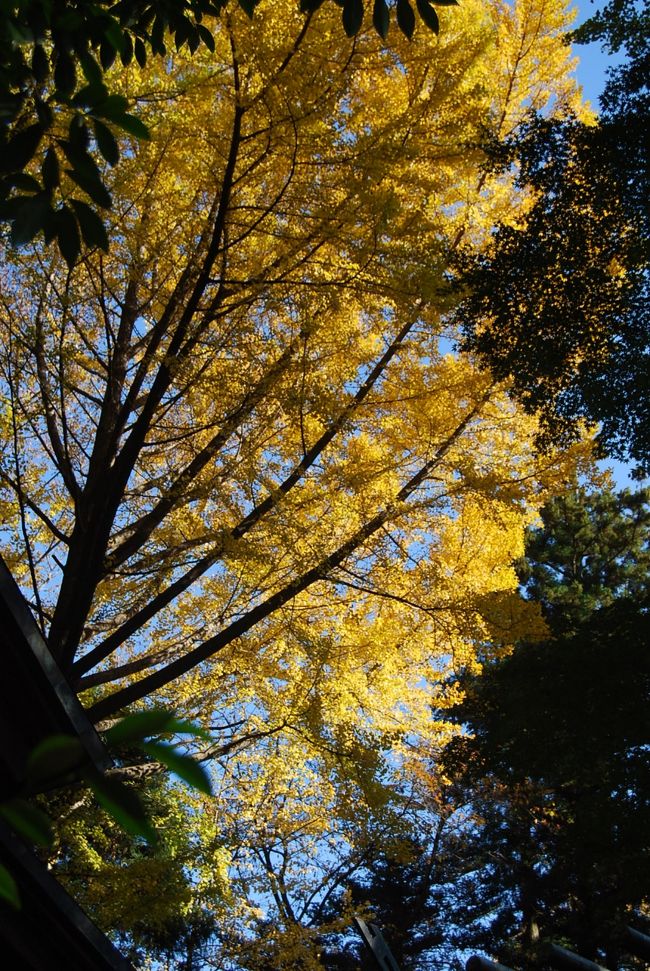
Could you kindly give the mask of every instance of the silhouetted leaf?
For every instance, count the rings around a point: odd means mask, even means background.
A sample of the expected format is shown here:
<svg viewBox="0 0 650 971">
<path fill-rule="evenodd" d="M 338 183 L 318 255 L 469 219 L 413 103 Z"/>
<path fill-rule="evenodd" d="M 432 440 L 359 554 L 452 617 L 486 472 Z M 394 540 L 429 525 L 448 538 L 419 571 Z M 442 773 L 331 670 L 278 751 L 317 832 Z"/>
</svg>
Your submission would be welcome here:
<svg viewBox="0 0 650 971">
<path fill-rule="evenodd" d="M 56 238 L 58 231 L 56 216 L 56 211 L 49 209 L 45 216 L 42 229 L 46 245 L 48 245 Z"/>
<path fill-rule="evenodd" d="M 146 140 L 150 139 L 150 134 L 146 125 L 137 117 L 127 113 L 121 115 L 112 117 L 111 120 L 125 131 L 139 139 Z"/>
<path fill-rule="evenodd" d="M 75 170 L 92 180 L 101 181 L 101 176 L 97 164 L 90 154 L 83 148 L 79 148 L 67 140 L 60 140 L 59 144 L 68 160 Z"/>
<path fill-rule="evenodd" d="M 134 50 L 135 58 L 140 67 L 143 68 L 146 66 L 147 54 L 146 48 L 143 42 L 140 38 L 136 38 L 134 44 Z"/>
<path fill-rule="evenodd" d="M 97 115 L 108 118 L 111 120 L 124 114 L 128 106 L 128 99 L 121 95 L 111 94 L 95 107 L 94 112 Z"/>
<path fill-rule="evenodd" d="M 165 46 L 163 40 L 166 23 L 164 18 L 159 13 L 155 19 L 151 31 L 150 42 L 153 53 L 163 56 L 166 52 Z"/>
<path fill-rule="evenodd" d="M 65 169 L 66 173 L 98 206 L 108 209 L 112 208 L 112 199 L 106 187 L 100 182 L 94 179 L 89 178 L 85 173 L 77 171 L 73 169 Z"/>
<path fill-rule="evenodd" d="M 321 7 L 324 0 L 301 0 L 300 4 L 300 8 L 301 12 L 306 13 L 313 13 Z"/>
<path fill-rule="evenodd" d="M 11 175 L 7 181 L 11 185 L 17 190 L 33 193 L 42 191 L 42 187 L 35 177 L 24 173 L 17 173 Z"/>
<path fill-rule="evenodd" d="M 72 100 L 72 104 L 76 106 L 85 106 L 93 108 L 104 103 L 109 95 L 108 90 L 104 84 L 100 82 L 86 85 L 77 92 Z"/>
<path fill-rule="evenodd" d="M 197 29 L 192 27 L 188 36 L 187 41 L 188 46 L 191 53 L 194 54 L 200 45 L 201 39 Z"/>
<path fill-rule="evenodd" d="M 0 804 L 0 815 L 7 821 L 14 831 L 29 843 L 47 847 L 51 845 L 53 838 L 53 833 L 51 820 L 43 811 L 32 805 L 25 799 L 16 798 Z"/>
<path fill-rule="evenodd" d="M 352 37 L 356 35 L 360 29 L 362 24 L 364 11 L 363 0 L 345 0 L 343 8 L 342 19 L 344 30 L 348 37 Z"/>
<path fill-rule="evenodd" d="M 100 61 L 103 70 L 106 71 L 112 66 L 116 59 L 117 53 L 115 47 L 108 41 L 104 40 L 100 45 L 99 51 Z"/>
<path fill-rule="evenodd" d="M 430 0 L 416 0 L 418 11 L 424 23 L 437 35 L 439 32 L 439 20 L 435 11 L 428 1 Z"/>
<path fill-rule="evenodd" d="M 206 794 L 211 795 L 212 791 L 210 779 L 204 767 L 190 756 L 180 753 L 171 745 L 159 742 L 147 742 L 142 744 L 142 749 L 156 761 L 161 763 L 190 786 Z"/>
<path fill-rule="evenodd" d="M 76 215 L 84 241 L 88 247 L 92 247 L 96 246 L 108 253 L 109 245 L 107 232 L 103 222 L 99 216 L 92 208 L 82 201 L 73 198 L 70 201 Z"/>
<path fill-rule="evenodd" d="M 103 83 L 103 74 L 101 69 L 94 57 L 88 51 L 80 59 L 80 65 L 84 75 L 89 85 L 98 85 Z"/>
<path fill-rule="evenodd" d="M 134 44 L 130 34 L 126 33 L 123 36 L 123 44 L 120 56 L 121 61 L 124 66 L 128 66 L 132 61 L 134 53 Z"/>
<path fill-rule="evenodd" d="M 174 33 L 175 45 L 177 52 L 189 38 L 191 30 L 192 29 L 186 18 L 180 18 L 177 23 Z"/>
<path fill-rule="evenodd" d="M 373 24 L 376 31 L 382 39 L 386 38 L 389 27 L 389 11 L 385 0 L 374 0 L 373 15 Z"/>
<path fill-rule="evenodd" d="M 117 53 L 122 53 L 124 46 L 124 36 L 121 28 L 118 22 L 111 17 L 104 25 L 104 34 L 106 39 L 111 45 Z"/>
<path fill-rule="evenodd" d="M 397 0 L 396 11 L 397 22 L 400 29 L 407 38 L 411 40 L 415 26 L 415 16 L 412 8 L 408 0 Z"/>
<path fill-rule="evenodd" d="M 54 70 L 54 78 L 56 89 L 64 95 L 71 94 L 75 87 L 76 81 L 76 68 L 74 60 L 72 56 L 69 52 L 58 47 L 57 50 L 57 58 Z"/>
<path fill-rule="evenodd" d="M 260 0 L 238 0 L 239 5 L 250 18 L 252 19 L 255 8 Z"/>
<path fill-rule="evenodd" d="M 13 246 L 24 245 L 32 241 L 42 228 L 49 209 L 49 202 L 45 193 L 29 197 L 16 197 L 16 213 L 11 232 L 11 242 Z"/>
<path fill-rule="evenodd" d="M 71 145 L 77 150 L 84 151 L 88 148 L 90 141 L 90 131 L 84 119 L 81 115 L 75 115 L 71 120 L 69 127 L 69 140 Z"/>
<path fill-rule="evenodd" d="M 61 254 L 69 267 L 73 267 L 77 261 L 81 248 L 81 238 L 79 234 L 79 227 L 72 211 L 68 206 L 62 206 L 56 213 L 57 232 L 56 236 Z"/>
<path fill-rule="evenodd" d="M 201 38 L 206 46 L 211 52 L 215 52 L 215 43 L 214 38 L 210 30 L 200 23 L 197 27 L 198 32 Z"/>
<path fill-rule="evenodd" d="M 35 79 L 38 83 L 42 83 L 48 77 L 50 68 L 49 59 L 45 50 L 42 45 L 38 44 L 34 48 L 32 55 L 31 69 Z"/>
<path fill-rule="evenodd" d="M 119 161 L 119 146 L 113 134 L 107 126 L 95 118 L 93 123 L 96 141 L 100 152 L 106 161 L 113 167 Z"/>
<path fill-rule="evenodd" d="M 41 168 L 44 186 L 48 191 L 52 191 L 60 184 L 60 174 L 58 158 L 54 149 L 51 146 L 46 153 Z"/>
<path fill-rule="evenodd" d="M 38 95 L 34 95 L 34 104 L 39 121 L 44 130 L 52 126 L 54 118 L 53 112 L 50 106 L 43 101 Z"/>
<path fill-rule="evenodd" d="M 25 167 L 35 154 L 43 134 L 43 128 L 41 124 L 33 124 L 14 135 L 0 153 L 0 171 L 19 171 Z"/>
<path fill-rule="evenodd" d="M 22 94 L 18 93 L 13 95 L 5 91 L 0 97 L 0 118 L 6 121 L 14 120 L 21 108 L 24 102 L 24 98 Z"/>
</svg>

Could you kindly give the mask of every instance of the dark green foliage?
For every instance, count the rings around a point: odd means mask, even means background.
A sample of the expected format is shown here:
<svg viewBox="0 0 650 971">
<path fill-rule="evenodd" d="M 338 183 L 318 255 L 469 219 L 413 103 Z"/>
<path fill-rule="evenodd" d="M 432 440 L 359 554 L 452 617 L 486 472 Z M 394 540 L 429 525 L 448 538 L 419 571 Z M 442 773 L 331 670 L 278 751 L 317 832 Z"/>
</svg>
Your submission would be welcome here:
<svg viewBox="0 0 650 971">
<path fill-rule="evenodd" d="M 631 909 L 639 907 L 646 896 L 650 825 L 650 634 L 647 566 L 650 540 L 648 493 L 588 496 L 581 492 L 556 502 L 545 512 L 545 527 L 530 538 L 525 576 L 529 592 L 541 601 L 556 637 L 539 644 L 522 644 L 504 661 L 488 664 L 480 677 L 465 678 L 466 700 L 453 714 L 473 734 L 456 739 L 445 752 L 445 768 L 469 793 L 481 819 L 481 855 L 468 897 L 466 943 L 495 952 L 505 963 L 515 960 L 512 951 L 534 958 L 537 937 L 553 937 L 592 959 L 615 947 L 617 936 Z"/>
<path fill-rule="evenodd" d="M 600 444 L 616 456 L 636 460 L 642 468 L 650 468 L 650 225 L 648 160 L 650 33 L 650 14 L 627 0 L 613 0 L 599 16 L 578 31 L 578 40 L 600 39 L 628 56 L 625 65 L 613 71 L 601 100 L 602 114 L 599 126 L 586 126 L 572 119 L 551 122 L 536 117 L 501 157 L 501 164 L 520 163 L 520 184 L 539 195 L 524 227 L 499 226 L 491 253 L 477 257 L 467 254 L 459 262 L 459 277 L 467 295 L 457 316 L 465 332 L 465 347 L 477 352 L 499 379 L 512 379 L 514 392 L 530 410 L 541 412 L 547 439 L 571 435 L 579 419 L 601 423 Z"/>
<path fill-rule="evenodd" d="M 650 13 L 646 5 L 636 0 L 610 0 L 607 4 L 573 33 L 573 40 L 579 44 L 599 42 L 608 54 L 624 53 L 627 59 L 621 64 L 609 70 L 609 79 L 600 101 L 604 118 L 609 121 L 626 115 L 633 119 L 641 112 L 647 113 L 650 101 L 649 27 Z M 632 165 L 641 166 L 647 177 L 648 161 L 647 157 L 630 160 Z"/>
<path fill-rule="evenodd" d="M 458 950 L 483 951 L 513 968 L 540 968 L 540 947 L 551 939 L 614 968 L 639 971 L 641 965 L 633 958 L 619 959 L 623 927 L 631 921 L 643 927 L 640 905 L 647 899 L 650 844 L 650 580 L 650 490 L 589 493 L 578 487 L 551 501 L 542 512 L 542 526 L 528 534 L 525 560 L 518 565 L 523 595 L 539 602 L 553 636 L 541 643 L 520 644 L 506 660 L 486 662 L 482 676 L 460 675 L 466 701 L 451 711 L 434 712 L 436 717 L 453 719 L 468 730 L 430 760 L 431 792 L 413 817 L 412 837 L 370 847 L 365 864 L 346 884 L 357 910 L 381 928 L 402 971 L 463 968 Z M 323 940 L 321 962 L 330 971 L 365 969 L 362 943 L 351 936 Z M 317 918 L 325 922 L 338 914 L 334 897 Z"/>
<path fill-rule="evenodd" d="M 419 960 L 444 941 L 445 932 L 439 907 L 431 895 L 434 872 L 429 851 L 418 843 L 396 845 L 397 855 L 389 852 L 373 860 L 363 877 L 351 881 L 348 889 L 358 911 L 372 914 L 371 922 L 380 928 L 394 958 L 402 971 L 422 966 Z M 342 969 L 372 971 L 377 965 L 360 938 L 324 956 L 323 964 L 328 969 Z"/>
<path fill-rule="evenodd" d="M 634 459 L 647 468 L 650 461 L 650 330 L 647 252 L 641 223 L 626 206 L 620 186 L 619 150 L 639 153 L 639 147 L 616 145 L 611 127 L 591 129 L 570 121 L 563 124 L 536 120 L 515 147 L 522 163 L 520 182 L 541 194 L 522 229 L 504 225 L 495 232 L 493 252 L 477 257 L 469 256 L 459 264 L 467 295 L 457 315 L 466 335 L 464 348 L 476 351 L 499 379 L 512 379 L 514 391 L 529 410 L 541 412 L 548 438 L 567 437 L 580 419 L 601 423 L 600 443 L 618 457 Z"/>
<path fill-rule="evenodd" d="M 650 490 L 587 493 L 585 489 L 576 489 L 552 500 L 542 511 L 543 527 L 528 534 L 526 559 L 519 565 L 519 576 L 527 596 L 541 603 L 546 621 L 555 635 L 570 633 L 590 618 L 593 611 L 622 600 L 630 600 L 637 604 L 647 601 L 650 594 Z"/>
</svg>

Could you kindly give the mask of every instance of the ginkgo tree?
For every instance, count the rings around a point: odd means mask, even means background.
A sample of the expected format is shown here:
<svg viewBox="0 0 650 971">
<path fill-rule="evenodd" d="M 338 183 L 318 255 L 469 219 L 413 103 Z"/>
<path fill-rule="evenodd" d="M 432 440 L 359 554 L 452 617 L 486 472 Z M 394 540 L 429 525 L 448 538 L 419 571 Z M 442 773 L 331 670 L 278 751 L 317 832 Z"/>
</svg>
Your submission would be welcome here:
<svg viewBox="0 0 650 971">
<path fill-rule="evenodd" d="M 105 74 L 118 61 L 125 67 L 134 63 L 143 68 L 151 57 L 168 58 L 185 46 L 192 54 L 203 44 L 208 51 L 216 50 L 212 26 L 227 6 L 227 0 L 126 0 L 74 3 L 25 0 L 4 6 L 0 14 L 0 225 L 10 222 L 12 243 L 22 245 L 41 233 L 47 244 L 56 239 L 62 255 L 72 265 L 79 256 L 82 236 L 85 244 L 109 249 L 106 228 L 98 212 L 111 208 L 112 200 L 97 162 L 102 157 L 113 166 L 120 160 L 120 146 L 114 133 L 124 131 L 140 138 L 149 138 L 148 129 L 138 117 L 127 111 L 128 101 L 105 84 Z M 410 39 L 417 21 L 438 34 L 439 20 L 431 0 L 416 0 L 417 16 L 409 0 L 397 0 L 393 14 L 398 29 Z M 364 0 L 336 0 L 341 10 L 342 29 L 351 38 L 360 31 L 364 16 Z M 387 0 L 373 0 L 372 22 L 377 34 L 385 40 L 392 15 Z M 300 11 L 309 19 L 325 0 L 300 0 Z M 252 19 L 259 0 L 238 0 L 238 6 Z M 432 0 L 439 6 L 455 6 L 458 0 Z"/>
<path fill-rule="evenodd" d="M 449 256 L 462 241 L 489 246 L 491 227 L 529 204 L 506 174 L 489 175 L 480 145 L 487 133 L 504 138 L 520 126 L 529 110 L 580 109 L 563 34 L 568 16 L 558 0 L 524 0 L 510 5 L 468 2 L 446 22 L 439 39 L 423 31 L 385 47 L 372 29 L 347 40 L 329 4 L 306 20 L 289 0 L 259 4 L 256 31 L 236 8 L 213 25 L 216 50 L 118 75 L 111 81 L 145 121 L 152 138 L 126 145 L 121 165 L 105 175 L 114 200 L 110 252 L 94 251 L 72 265 L 39 244 L 5 255 L 0 318 L 3 448 L 0 463 L 3 553 L 22 585 L 52 653 L 98 725 L 151 698 L 197 719 L 214 734 L 200 756 L 220 760 L 217 806 L 260 805 L 254 817 L 241 814 L 241 846 L 318 808 L 315 792 L 331 785 L 331 817 L 340 811 L 348 772 L 367 749 L 390 753 L 396 768 L 413 738 L 445 738 L 446 726 L 431 720 L 431 695 L 451 669 L 472 667 L 479 645 L 507 646 L 540 623 L 534 609 L 518 600 L 513 563 L 540 505 L 589 460 L 588 444 L 541 456 L 535 448 L 536 425 L 470 357 L 449 353 L 447 317 L 455 299 L 447 274 Z M 293 783 L 279 768 L 294 765 Z"/>
</svg>

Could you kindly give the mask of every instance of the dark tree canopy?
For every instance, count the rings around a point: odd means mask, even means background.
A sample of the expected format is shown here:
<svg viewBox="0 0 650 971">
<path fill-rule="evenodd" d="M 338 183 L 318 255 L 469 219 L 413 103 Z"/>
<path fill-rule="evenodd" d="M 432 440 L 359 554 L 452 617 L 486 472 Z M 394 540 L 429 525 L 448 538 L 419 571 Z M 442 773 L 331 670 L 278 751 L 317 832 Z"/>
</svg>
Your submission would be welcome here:
<svg viewBox="0 0 650 971">
<path fill-rule="evenodd" d="M 428 955 L 445 941 L 444 918 L 433 890 L 440 862 L 435 851 L 419 842 L 406 839 L 400 843 L 380 849 L 369 862 L 366 870 L 349 881 L 347 888 L 357 912 L 372 915 L 372 922 L 379 927 L 401 971 L 428 967 Z M 321 960 L 326 971 L 373 971 L 376 967 L 376 962 L 360 938 L 351 939 L 339 935 L 332 942 L 326 941 Z M 339 902 L 334 900 L 325 916 L 330 918 L 336 915 Z"/>
<path fill-rule="evenodd" d="M 491 253 L 461 260 L 460 276 L 467 295 L 457 316 L 465 331 L 465 347 L 477 352 L 499 379 L 511 379 L 514 392 L 530 410 L 541 412 L 547 436 L 570 435 L 580 418 L 601 425 L 599 439 L 603 450 L 647 469 L 650 460 L 650 325 L 648 170 L 650 17 L 629 0 L 615 0 L 576 34 L 579 41 L 601 39 L 609 49 L 625 52 L 625 64 L 612 71 L 601 101 L 602 115 L 596 127 L 570 118 L 563 122 L 532 118 L 528 130 L 505 149 L 506 165 L 520 164 L 520 185 L 536 197 L 525 226 L 499 226 Z"/>
<path fill-rule="evenodd" d="M 650 766 L 648 762 L 650 687 L 650 636 L 647 564 L 650 536 L 648 493 L 587 496 L 581 491 L 566 500 L 556 500 L 547 512 L 543 529 L 531 535 L 525 572 L 529 592 L 541 601 L 556 637 L 538 644 L 521 644 L 507 660 L 487 664 L 482 676 L 465 679 L 466 699 L 455 711 L 458 721 L 469 727 L 471 734 L 453 741 L 446 753 L 447 770 L 471 790 L 484 819 L 481 837 L 486 860 L 475 876 L 480 887 L 474 941 L 511 961 L 510 947 L 534 949 L 538 935 L 563 941 L 590 958 L 606 951 L 614 963 L 617 935 L 632 909 L 640 907 L 646 896 L 650 824 Z"/>
<path fill-rule="evenodd" d="M 466 699 L 451 712 L 452 718 L 469 730 L 429 760 L 430 790 L 399 839 L 370 846 L 363 867 L 344 884 L 356 910 L 381 928 L 402 971 L 463 967 L 462 952 L 481 950 L 511 967 L 540 968 L 540 947 L 552 940 L 614 968 L 639 971 L 639 962 L 627 956 L 621 940 L 627 922 L 644 927 L 650 824 L 650 767 L 648 763 L 650 688 L 649 562 L 650 552 L 650 490 L 589 493 L 578 486 L 545 506 L 541 528 L 529 531 L 525 559 L 518 566 L 524 595 L 539 602 L 552 636 L 540 643 L 521 643 L 506 660 L 486 662 L 482 675 L 460 676 Z M 329 971 L 349 971 L 366 966 L 360 940 L 340 932 L 323 935 L 320 962 Z M 333 894 L 320 916 L 321 924 L 334 926 L 342 906 L 340 894 Z"/>
</svg>

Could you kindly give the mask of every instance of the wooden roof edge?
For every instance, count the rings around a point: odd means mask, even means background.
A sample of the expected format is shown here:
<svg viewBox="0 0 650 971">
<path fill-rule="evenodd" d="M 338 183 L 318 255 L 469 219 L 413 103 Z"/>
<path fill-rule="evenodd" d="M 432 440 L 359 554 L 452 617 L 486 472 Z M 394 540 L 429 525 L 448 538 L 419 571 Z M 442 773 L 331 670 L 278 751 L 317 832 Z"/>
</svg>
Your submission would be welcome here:
<svg viewBox="0 0 650 971">
<path fill-rule="evenodd" d="M 568 971 L 609 971 L 605 967 L 570 950 L 559 945 L 547 942 L 543 946 L 544 952 L 548 960 L 554 967 Z M 624 926 L 622 942 L 625 953 L 646 959 L 650 958 L 650 937 L 632 927 Z M 466 971 L 511 971 L 513 970 L 490 959 L 479 955 L 472 955 L 466 962 Z"/>
<path fill-rule="evenodd" d="M 0 820 L 0 850 L 5 862 L 9 863 L 20 890 L 32 902 L 39 898 L 42 902 L 40 912 L 44 920 L 51 920 L 56 931 L 62 941 L 66 939 L 75 942 L 75 947 L 82 949 L 92 963 L 86 966 L 98 971 L 135 971 L 134 966 L 96 925 L 20 838 Z M 47 928 L 41 928 L 42 932 L 47 932 Z"/>
<path fill-rule="evenodd" d="M 30 649 L 35 662 L 43 673 L 68 721 L 72 732 L 78 737 L 90 759 L 97 769 L 104 770 L 110 767 L 112 762 L 96 730 L 91 722 L 72 687 L 65 677 L 51 653 L 12 574 L 0 555 L 0 595 Z"/>
</svg>

